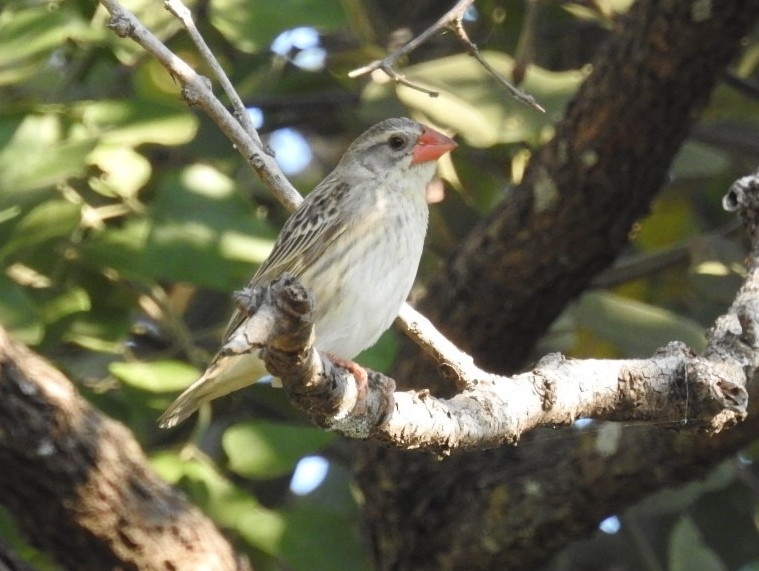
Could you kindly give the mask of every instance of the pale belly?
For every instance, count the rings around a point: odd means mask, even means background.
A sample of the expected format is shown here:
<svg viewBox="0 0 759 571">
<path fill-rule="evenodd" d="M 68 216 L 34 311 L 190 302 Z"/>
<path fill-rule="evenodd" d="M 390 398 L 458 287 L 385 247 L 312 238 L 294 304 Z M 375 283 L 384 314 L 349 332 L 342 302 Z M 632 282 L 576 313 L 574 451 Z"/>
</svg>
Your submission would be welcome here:
<svg viewBox="0 0 759 571">
<path fill-rule="evenodd" d="M 316 298 L 315 318 L 316 348 L 346 359 L 353 359 L 358 353 L 374 344 L 381 334 L 390 327 L 412 287 L 421 256 L 426 225 L 426 216 L 424 221 L 415 225 L 414 235 L 403 240 L 393 228 L 379 233 L 374 243 L 366 246 L 363 252 L 348 248 L 346 252 L 350 259 L 342 259 L 341 265 L 345 268 L 339 289 L 315 292 Z M 380 246 L 386 254 L 378 255 Z M 403 213 L 406 217 L 412 213 Z"/>
</svg>

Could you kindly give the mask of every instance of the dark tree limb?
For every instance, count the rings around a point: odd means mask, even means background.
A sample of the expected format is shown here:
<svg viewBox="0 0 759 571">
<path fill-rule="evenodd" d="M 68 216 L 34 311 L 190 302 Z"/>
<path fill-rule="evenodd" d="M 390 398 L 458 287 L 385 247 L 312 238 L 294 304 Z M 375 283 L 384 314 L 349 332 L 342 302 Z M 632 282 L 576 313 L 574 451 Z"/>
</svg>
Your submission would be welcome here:
<svg viewBox="0 0 759 571">
<path fill-rule="evenodd" d="M 23 346 L 13 342 L 0 328 L 0 494 L 0 502 L 9 510 L 20 529 L 32 544 L 49 554 L 65 568 L 77 571 L 119 569 L 166 571 L 188 569 L 214 569 L 236 571 L 250 569 L 248 563 L 238 558 L 229 544 L 210 520 L 152 471 L 137 442 L 125 426 L 100 414 L 77 394 L 72 384 L 55 368 Z"/>
</svg>

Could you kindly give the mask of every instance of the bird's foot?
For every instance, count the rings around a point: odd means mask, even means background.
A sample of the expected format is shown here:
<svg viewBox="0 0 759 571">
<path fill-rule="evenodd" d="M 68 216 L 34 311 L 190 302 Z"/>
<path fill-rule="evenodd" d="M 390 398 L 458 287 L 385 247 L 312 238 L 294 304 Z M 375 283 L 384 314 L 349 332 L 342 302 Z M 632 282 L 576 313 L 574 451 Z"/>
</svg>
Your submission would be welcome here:
<svg viewBox="0 0 759 571">
<path fill-rule="evenodd" d="M 326 353 L 326 354 L 333 364 L 345 369 L 353 375 L 359 386 L 360 391 L 362 386 L 365 392 L 365 388 L 368 382 L 368 375 L 365 369 L 353 361 L 339 357 L 331 353 Z"/>
<path fill-rule="evenodd" d="M 354 413 L 362 413 L 366 412 L 367 404 L 368 382 L 368 373 L 364 368 L 351 360 L 341 358 L 327 352 L 328 358 L 336 365 L 346 370 L 352 374 L 356 381 L 356 387 L 357 391 L 356 400 L 356 405 L 354 409 Z"/>
</svg>

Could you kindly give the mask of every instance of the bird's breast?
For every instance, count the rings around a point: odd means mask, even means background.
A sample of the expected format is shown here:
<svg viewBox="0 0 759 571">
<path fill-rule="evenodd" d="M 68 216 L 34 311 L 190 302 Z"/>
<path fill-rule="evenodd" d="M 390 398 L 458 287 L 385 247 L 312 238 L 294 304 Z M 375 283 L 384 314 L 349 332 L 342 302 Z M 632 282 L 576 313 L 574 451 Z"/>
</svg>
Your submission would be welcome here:
<svg viewBox="0 0 759 571">
<path fill-rule="evenodd" d="M 412 287 L 422 252 L 427 223 L 427 207 L 422 201 L 387 201 L 375 205 L 349 224 L 343 233 L 326 248 L 312 274 L 303 276 L 304 285 L 313 291 L 316 301 L 315 314 L 316 348 L 350 360 L 364 349 L 372 345 L 385 330 L 391 325 Z"/>
</svg>

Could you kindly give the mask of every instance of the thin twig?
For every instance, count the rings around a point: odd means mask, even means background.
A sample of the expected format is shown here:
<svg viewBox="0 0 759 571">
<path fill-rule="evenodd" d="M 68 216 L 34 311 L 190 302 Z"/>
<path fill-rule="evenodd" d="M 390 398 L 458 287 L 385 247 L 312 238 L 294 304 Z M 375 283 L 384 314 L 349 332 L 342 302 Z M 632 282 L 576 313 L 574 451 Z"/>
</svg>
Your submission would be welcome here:
<svg viewBox="0 0 759 571">
<path fill-rule="evenodd" d="M 127 10 L 116 0 L 99 0 L 111 15 L 108 25 L 119 37 L 129 37 L 140 45 L 155 58 L 181 83 L 184 97 L 189 104 L 198 106 L 213 120 L 232 142 L 235 147 L 277 198 L 291 212 L 301 203 L 302 197 L 283 174 L 274 159 L 261 147 L 254 140 L 213 94 L 208 79 L 198 74 L 185 62 L 171 51 L 137 19 L 135 15 Z"/>
<path fill-rule="evenodd" d="M 191 11 L 179 0 L 165 0 L 165 8 L 180 21 L 201 55 L 209 66 L 227 95 L 234 110 L 234 115 L 254 142 L 258 146 L 270 155 L 274 156 L 272 150 L 263 143 L 241 99 L 223 69 L 195 25 Z"/>
<path fill-rule="evenodd" d="M 477 60 L 491 76 L 495 79 L 517 100 L 541 112 L 545 112 L 545 109 L 536 101 L 534 97 L 525 93 L 513 85 L 485 60 L 480 53 L 478 47 L 469 38 L 463 26 L 461 19 L 456 19 L 450 23 L 448 27 L 455 33 L 457 37 L 465 46 L 469 54 Z"/>
<path fill-rule="evenodd" d="M 464 14 L 474 0 L 459 0 L 451 9 L 442 16 L 429 28 L 400 48 L 396 50 L 381 60 L 377 60 L 367 65 L 349 72 L 348 76 L 354 78 L 369 74 L 377 69 L 381 69 L 387 73 L 388 68 L 393 69 L 398 59 L 413 51 L 436 33 L 444 28 L 451 22 L 457 18 L 462 18 Z"/>
<path fill-rule="evenodd" d="M 474 0 L 459 0 L 455 5 L 432 25 L 418 36 L 410 41 L 381 60 L 377 60 L 367 65 L 349 72 L 348 77 L 355 78 L 369 74 L 380 69 L 396 82 L 426 94 L 432 97 L 437 97 L 439 92 L 429 89 L 409 80 L 395 69 L 395 65 L 399 59 L 414 50 L 436 33 L 444 28 L 457 18 L 461 19 Z"/>
<path fill-rule="evenodd" d="M 392 66 L 381 65 L 379 69 L 383 71 L 393 80 L 397 83 L 401 84 L 426 94 L 433 98 L 439 97 L 439 92 L 425 87 L 408 79 L 405 75 L 399 73 Z"/>
<path fill-rule="evenodd" d="M 471 390 L 484 379 L 491 379 L 490 374 L 475 366 L 472 357 L 465 353 L 444 336 L 428 319 L 405 304 L 401 309 L 396 323 L 420 348 L 438 364 L 441 372 L 445 377 L 453 379 L 460 390 Z"/>
<path fill-rule="evenodd" d="M 511 74 L 514 81 L 517 85 L 523 80 L 528 64 L 533 60 L 534 52 L 534 46 L 535 30 L 538 19 L 539 4 L 540 0 L 527 0 L 525 7 L 525 13 L 514 56 L 514 66 Z"/>
<path fill-rule="evenodd" d="M 469 54 L 473 56 L 488 72 L 494 78 L 505 87 L 514 98 L 541 112 L 545 112 L 544 108 L 531 96 L 518 89 L 499 73 L 481 56 L 477 47 L 469 38 L 463 27 L 463 17 L 469 7 L 473 4 L 474 0 L 459 0 L 451 9 L 442 16 L 431 26 L 419 35 L 397 50 L 380 60 L 376 60 L 365 66 L 352 70 L 347 76 L 354 78 L 369 74 L 380 69 L 396 82 L 425 93 L 433 97 L 437 97 L 439 93 L 409 80 L 394 68 L 398 60 L 414 50 L 426 41 L 433 35 L 443 29 L 451 29 L 465 46 Z"/>
</svg>

